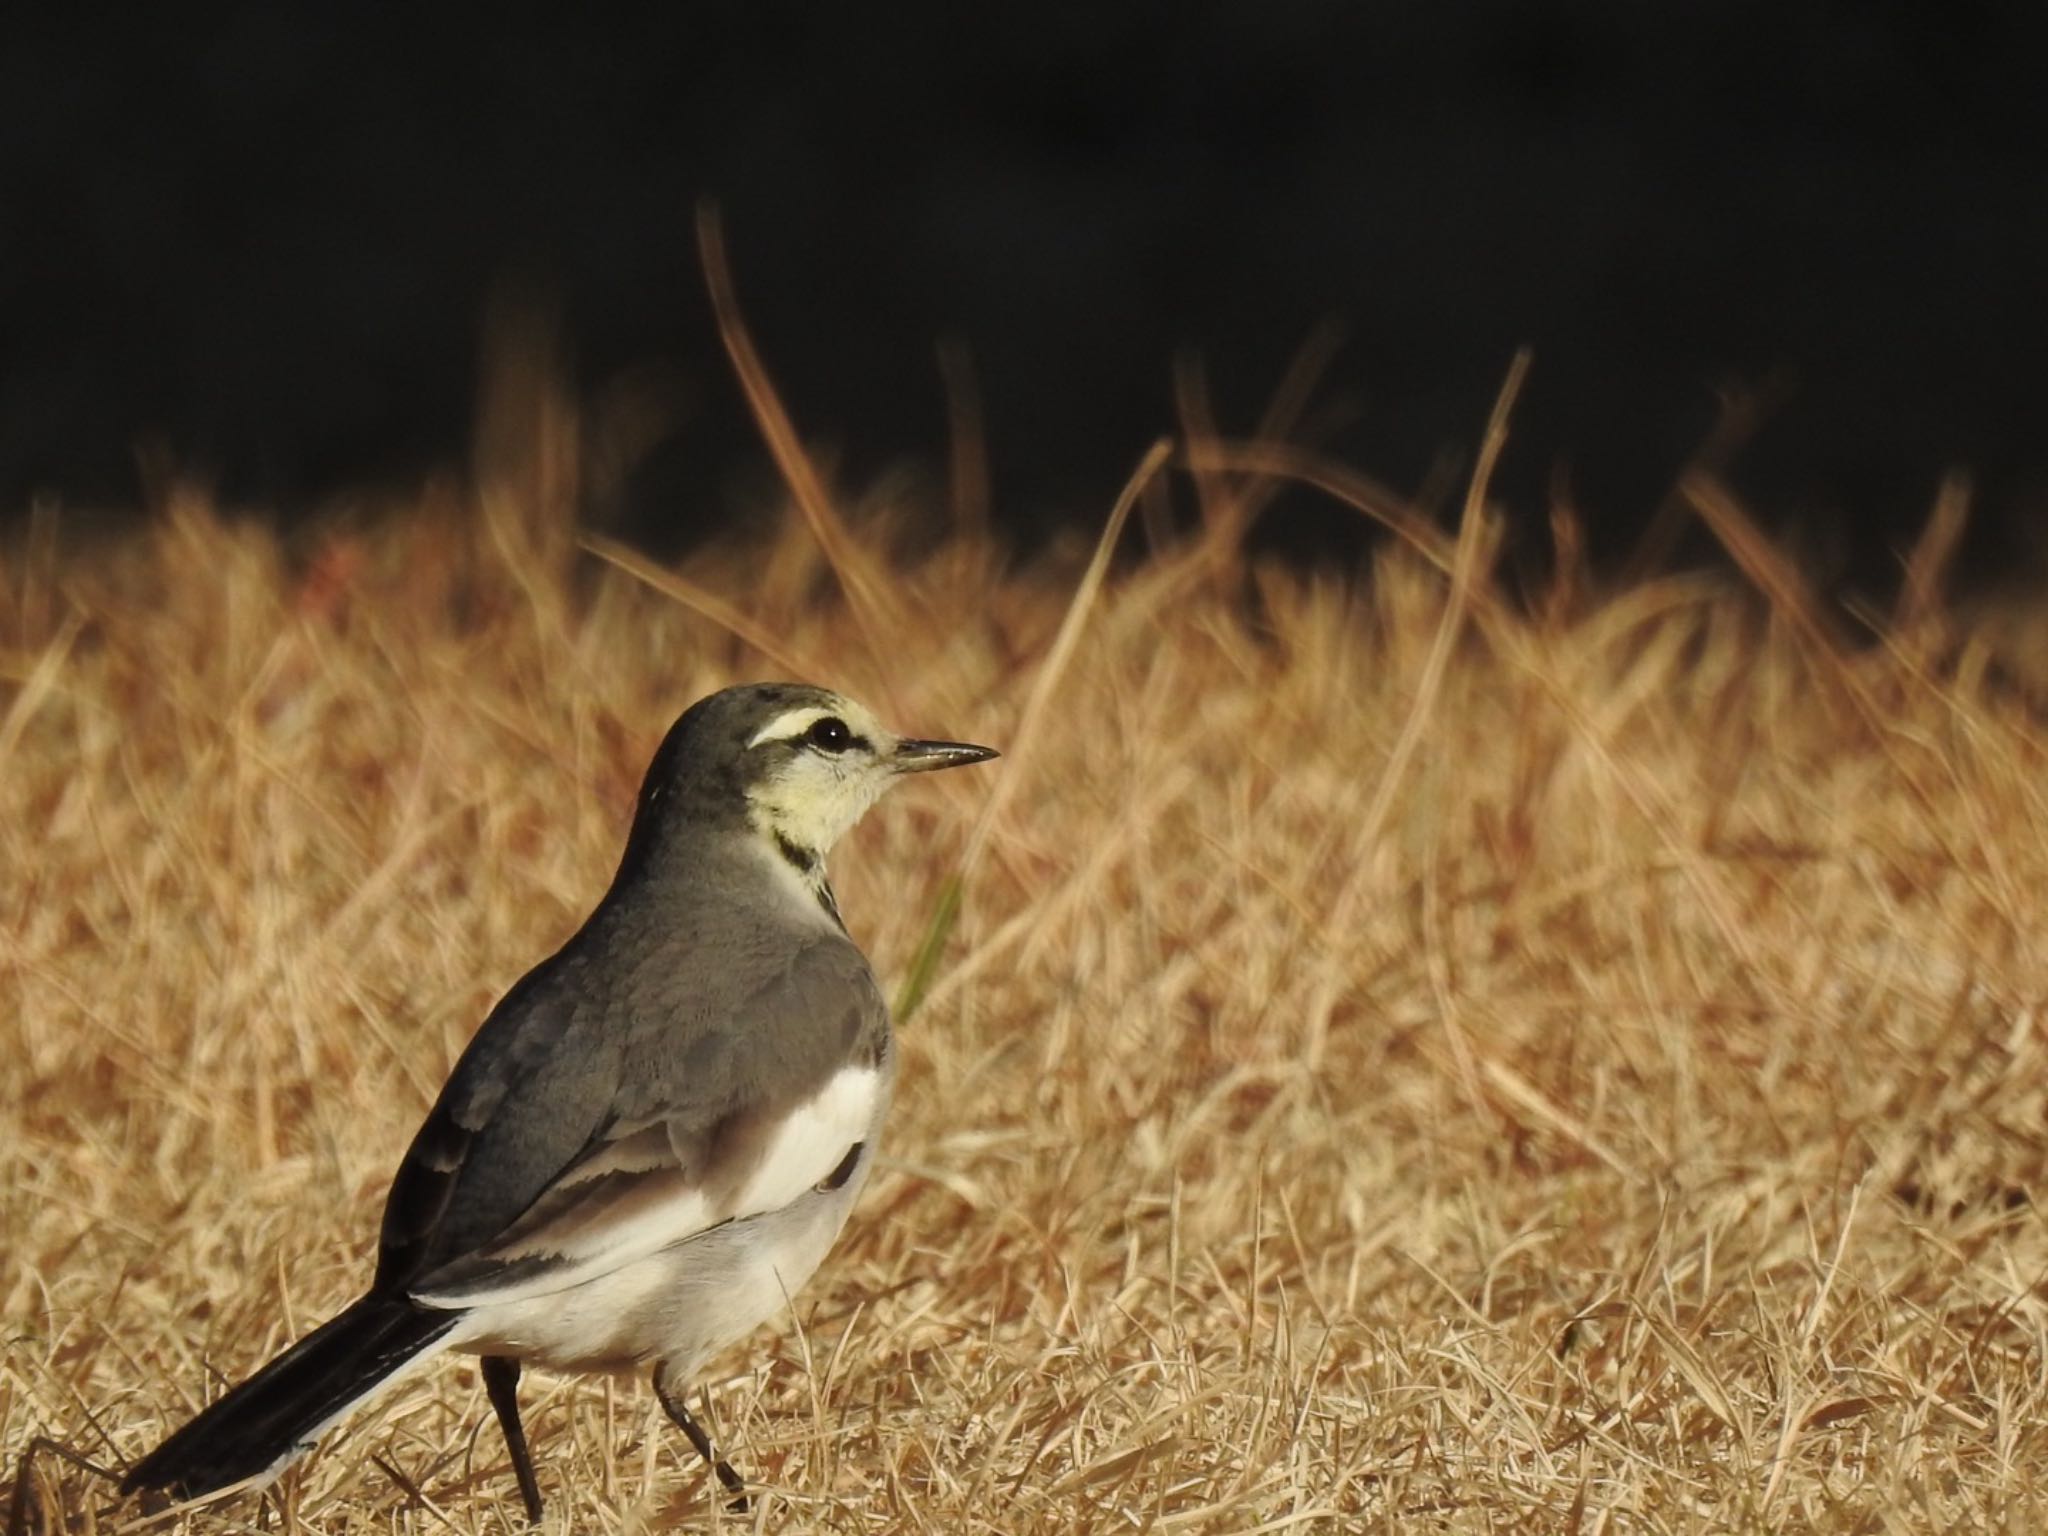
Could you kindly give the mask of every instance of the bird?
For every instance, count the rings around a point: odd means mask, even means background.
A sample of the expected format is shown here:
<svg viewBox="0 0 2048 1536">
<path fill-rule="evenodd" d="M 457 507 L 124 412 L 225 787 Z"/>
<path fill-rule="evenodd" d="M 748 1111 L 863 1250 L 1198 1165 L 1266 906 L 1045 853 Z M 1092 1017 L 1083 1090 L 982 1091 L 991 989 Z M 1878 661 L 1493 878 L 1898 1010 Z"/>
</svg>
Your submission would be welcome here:
<svg viewBox="0 0 2048 1536">
<path fill-rule="evenodd" d="M 375 1271 L 366 1293 L 181 1426 L 122 1475 L 122 1493 L 185 1500 L 273 1479 L 368 1398 L 447 1350 L 476 1355 L 530 1523 L 545 1509 L 516 1398 L 523 1365 L 572 1372 L 652 1368 L 656 1399 L 742 1509 L 747 1487 L 687 1407 L 691 1379 L 713 1356 L 778 1312 L 834 1245 L 872 1166 L 897 1067 L 889 1012 L 867 961 L 848 933 L 827 877 L 826 854 L 895 780 L 910 774 L 983 762 L 1000 754 L 966 742 L 898 737 L 856 700 L 811 684 L 761 682 L 719 690 L 683 711 L 651 758 L 614 880 L 576 934 L 509 989 L 476 1030 L 399 1165 L 384 1206 Z"/>
</svg>

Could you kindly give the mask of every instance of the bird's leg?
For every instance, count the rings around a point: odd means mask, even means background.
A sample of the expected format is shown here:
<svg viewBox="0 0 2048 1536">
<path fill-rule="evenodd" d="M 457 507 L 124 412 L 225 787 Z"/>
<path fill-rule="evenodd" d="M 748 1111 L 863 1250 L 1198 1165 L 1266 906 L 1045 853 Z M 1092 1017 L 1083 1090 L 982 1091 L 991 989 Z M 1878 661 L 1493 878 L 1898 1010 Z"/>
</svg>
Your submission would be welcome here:
<svg viewBox="0 0 2048 1536">
<path fill-rule="evenodd" d="M 487 1394 L 497 1416 L 508 1448 L 529 1524 L 538 1524 L 542 1517 L 543 1505 L 525 1433 L 520 1418 L 516 1394 L 522 1368 L 517 1359 L 503 1356 L 484 1356 L 481 1362 L 482 1375 Z"/>
<path fill-rule="evenodd" d="M 32 1525 L 45 1525 L 36 1495 L 34 1461 L 38 1454 L 55 1456 L 103 1480 L 119 1482 L 119 1474 L 91 1460 L 78 1451 L 48 1436 L 38 1435 L 31 1439 L 19 1459 L 15 1483 L 9 1502 L 6 1536 L 28 1536 Z"/>
<path fill-rule="evenodd" d="M 717 1454 L 708 1435 L 691 1413 L 680 1391 L 672 1391 L 667 1380 L 666 1364 L 655 1369 L 654 1386 L 658 1400 L 671 1421 L 678 1426 L 727 1491 L 735 1496 L 727 1506 L 729 1513 L 746 1513 L 748 1506 L 744 1481 L 727 1460 Z"/>
</svg>

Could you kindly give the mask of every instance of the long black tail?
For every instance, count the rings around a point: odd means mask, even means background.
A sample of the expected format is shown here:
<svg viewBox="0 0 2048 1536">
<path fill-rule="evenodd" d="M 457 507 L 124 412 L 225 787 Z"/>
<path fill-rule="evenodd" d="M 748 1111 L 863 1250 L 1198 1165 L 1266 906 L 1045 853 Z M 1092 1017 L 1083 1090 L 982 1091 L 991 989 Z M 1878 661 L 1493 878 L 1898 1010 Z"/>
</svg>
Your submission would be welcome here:
<svg viewBox="0 0 2048 1536">
<path fill-rule="evenodd" d="M 123 1476 L 123 1493 L 162 1488 L 181 1498 L 195 1498 L 250 1477 L 274 1472 L 306 1450 L 321 1431 L 455 1326 L 460 1313 L 422 1309 L 404 1299 L 371 1295 L 360 1300 L 284 1352 L 179 1429 Z"/>
</svg>

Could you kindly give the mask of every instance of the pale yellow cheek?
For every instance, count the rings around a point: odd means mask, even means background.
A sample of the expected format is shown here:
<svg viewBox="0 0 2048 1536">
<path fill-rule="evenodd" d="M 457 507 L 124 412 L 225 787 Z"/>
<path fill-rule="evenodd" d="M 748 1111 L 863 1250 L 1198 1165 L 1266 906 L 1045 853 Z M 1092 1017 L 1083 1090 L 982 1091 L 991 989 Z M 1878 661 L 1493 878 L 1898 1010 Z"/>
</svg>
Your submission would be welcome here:
<svg viewBox="0 0 2048 1536">
<path fill-rule="evenodd" d="M 871 806 L 882 786 L 874 780 L 823 777 L 782 785 L 757 799 L 756 805 L 772 830 L 805 847 L 821 850 L 828 848 Z"/>
</svg>

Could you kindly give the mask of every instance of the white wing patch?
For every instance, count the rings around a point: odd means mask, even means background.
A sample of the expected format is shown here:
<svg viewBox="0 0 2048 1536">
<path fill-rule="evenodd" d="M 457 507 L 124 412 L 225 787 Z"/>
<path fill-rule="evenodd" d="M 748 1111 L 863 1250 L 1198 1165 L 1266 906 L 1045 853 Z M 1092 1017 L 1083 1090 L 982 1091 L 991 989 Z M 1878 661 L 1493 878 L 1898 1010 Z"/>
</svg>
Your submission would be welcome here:
<svg viewBox="0 0 2048 1536">
<path fill-rule="evenodd" d="M 869 1136 L 880 1086 L 880 1073 L 872 1067 L 843 1067 L 816 1096 L 802 1104 L 777 1127 L 758 1166 L 742 1186 L 735 1203 L 743 1214 L 782 1209 L 825 1180 L 835 1171 L 851 1147 Z"/>
<path fill-rule="evenodd" d="M 570 1200 L 531 1230 L 515 1230 L 477 1259 L 517 1265 L 521 1259 L 542 1261 L 536 1266 L 411 1293 L 421 1305 L 452 1310 L 516 1302 L 553 1294 L 599 1279 L 720 1225 L 786 1207 L 829 1178 L 852 1147 L 870 1134 L 883 1083 L 876 1067 L 844 1066 L 813 1096 L 796 1105 L 764 1138 L 745 1149 L 757 1161 L 729 1196 L 715 1198 L 706 1186 L 729 1185 L 717 1166 L 687 1173 L 674 1163 L 650 1168 L 621 1145 L 619 1156 L 579 1166 L 536 1202 L 537 1207 L 558 1192 Z M 573 1195 L 581 1185 L 596 1189 L 609 1181 L 605 1196 L 580 1209 Z"/>
</svg>

